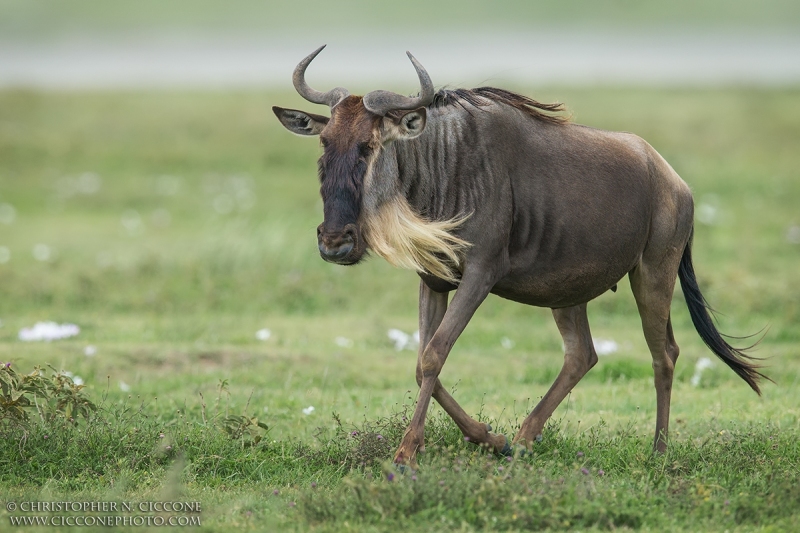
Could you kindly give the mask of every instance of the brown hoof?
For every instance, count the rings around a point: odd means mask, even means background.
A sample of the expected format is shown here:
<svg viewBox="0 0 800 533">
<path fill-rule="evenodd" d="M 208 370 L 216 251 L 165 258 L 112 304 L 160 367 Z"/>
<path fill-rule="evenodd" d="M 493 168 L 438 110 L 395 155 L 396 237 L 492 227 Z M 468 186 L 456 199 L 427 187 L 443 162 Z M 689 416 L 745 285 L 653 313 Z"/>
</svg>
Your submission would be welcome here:
<svg viewBox="0 0 800 533">
<path fill-rule="evenodd" d="M 404 468 L 407 467 L 414 471 L 420 469 L 416 460 L 415 454 L 408 456 L 404 453 L 402 451 L 398 451 L 394 458 L 393 462 L 400 468 L 400 467 Z"/>
</svg>

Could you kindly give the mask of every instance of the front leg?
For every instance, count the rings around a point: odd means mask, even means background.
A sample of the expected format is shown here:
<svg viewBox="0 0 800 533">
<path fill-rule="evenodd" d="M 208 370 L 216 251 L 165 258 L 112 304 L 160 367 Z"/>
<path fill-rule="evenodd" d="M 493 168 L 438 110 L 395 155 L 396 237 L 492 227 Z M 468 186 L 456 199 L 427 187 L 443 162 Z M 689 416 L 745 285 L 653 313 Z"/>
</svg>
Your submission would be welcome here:
<svg viewBox="0 0 800 533">
<path fill-rule="evenodd" d="M 484 446 L 498 453 L 503 453 L 510 449 L 504 436 L 491 433 L 491 427 L 474 419 L 468 415 L 437 378 L 432 396 L 453 420 L 469 442 L 479 446 Z M 416 375 L 417 384 L 421 387 L 423 378 L 422 365 L 422 356 L 431 338 L 441 323 L 447 309 L 448 297 L 448 292 L 435 292 L 425 279 L 420 282 L 419 309 L 419 322 L 420 344 L 418 352 Z"/>
<path fill-rule="evenodd" d="M 437 389 L 444 391 L 439 382 L 438 377 L 452 347 L 479 306 L 487 296 L 498 279 L 497 272 L 491 269 L 466 268 L 461 283 L 448 309 L 446 293 L 435 293 L 421 286 L 420 313 L 420 338 L 421 344 L 417 372 L 417 377 L 420 388 L 419 397 L 412 419 L 394 458 L 395 463 L 406 464 L 413 469 L 417 469 L 416 452 L 424 450 L 424 423 L 431 397 Z M 440 397 L 452 399 L 446 392 Z M 430 336 L 432 328 L 436 328 L 435 333 Z M 434 326 L 438 322 L 438 327 Z"/>
</svg>

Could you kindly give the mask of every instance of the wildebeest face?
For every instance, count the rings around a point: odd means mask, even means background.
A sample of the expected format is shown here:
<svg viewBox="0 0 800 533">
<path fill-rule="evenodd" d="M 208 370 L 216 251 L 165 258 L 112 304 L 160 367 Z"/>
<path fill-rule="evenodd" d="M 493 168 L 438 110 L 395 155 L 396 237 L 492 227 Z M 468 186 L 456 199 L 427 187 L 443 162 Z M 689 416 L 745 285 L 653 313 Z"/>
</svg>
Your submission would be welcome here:
<svg viewBox="0 0 800 533">
<path fill-rule="evenodd" d="M 318 246 L 322 258 L 330 262 L 349 265 L 354 264 L 363 258 L 366 248 L 359 223 L 365 178 L 372 158 L 380 147 L 376 131 L 380 118 L 363 108 L 360 97 L 348 96 L 331 110 L 331 119 L 294 110 L 273 109 L 280 120 L 290 131 L 303 135 L 319 135 L 324 152 L 318 161 L 320 191 L 323 201 L 324 220 L 317 228 Z"/>
<path fill-rule="evenodd" d="M 319 135 L 324 151 L 318 162 L 321 195 L 323 200 L 324 221 L 317 227 L 318 245 L 322 258 L 329 262 L 348 265 L 355 264 L 363 258 L 367 248 L 359 222 L 366 179 L 384 144 L 394 140 L 414 138 L 425 128 L 426 112 L 424 108 L 407 112 L 395 113 L 388 117 L 379 116 L 364 107 L 361 96 L 347 96 L 331 110 L 331 118 L 275 107 L 274 111 L 284 126 L 292 132 L 302 135 Z"/>
<path fill-rule="evenodd" d="M 376 129 L 380 118 L 364 108 L 359 97 L 349 96 L 331 110 L 331 119 L 321 133 L 320 140 L 323 147 L 323 153 L 318 162 L 318 168 L 323 206 L 324 219 L 317 229 L 319 251 L 324 260 L 341 264 L 355 264 L 362 258 L 366 249 L 359 224 L 365 180 L 372 159 L 380 147 Z"/>
<path fill-rule="evenodd" d="M 346 89 L 338 87 L 324 93 L 313 89 L 305 82 L 305 71 L 310 62 L 319 54 L 324 45 L 302 60 L 293 73 L 293 83 L 299 94 L 312 103 L 327 105 L 332 110 L 330 118 L 301 111 L 273 107 L 276 116 L 287 129 L 299 135 L 319 135 L 324 151 L 318 163 L 324 209 L 324 220 L 317 230 L 319 251 L 324 260 L 340 264 L 355 264 L 363 258 L 367 247 L 360 224 L 364 189 L 373 163 L 380 153 L 384 144 L 397 139 L 410 139 L 422 133 L 426 123 L 426 106 L 434 100 L 434 90 L 428 74 L 410 53 L 408 55 L 420 79 L 421 88 L 419 97 L 407 97 L 381 90 L 371 92 L 363 97 L 350 95 Z"/>
</svg>

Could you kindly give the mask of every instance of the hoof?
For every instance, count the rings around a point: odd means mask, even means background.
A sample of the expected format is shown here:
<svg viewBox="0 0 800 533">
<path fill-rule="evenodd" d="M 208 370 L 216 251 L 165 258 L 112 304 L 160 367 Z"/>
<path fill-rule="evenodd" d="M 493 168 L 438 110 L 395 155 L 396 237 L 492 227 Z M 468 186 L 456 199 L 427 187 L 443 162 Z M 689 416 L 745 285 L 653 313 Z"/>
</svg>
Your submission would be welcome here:
<svg viewBox="0 0 800 533">
<path fill-rule="evenodd" d="M 419 468 L 415 455 L 409 458 L 405 458 L 403 454 L 398 454 L 393 461 L 395 467 L 400 474 L 415 473 Z"/>
<path fill-rule="evenodd" d="M 419 468 L 418 464 L 411 466 L 407 464 L 394 463 L 394 468 L 397 473 L 403 476 L 414 475 L 418 472 Z"/>
<path fill-rule="evenodd" d="M 512 447 L 509 443 L 507 438 L 506 442 L 503 448 L 499 453 L 503 456 L 509 457 L 514 455 L 514 447 Z"/>
<path fill-rule="evenodd" d="M 528 456 L 533 456 L 533 452 L 531 451 L 523 445 L 517 444 L 509 444 L 507 441 L 503 449 L 499 452 L 501 456 L 510 457 L 522 458 Z"/>
</svg>

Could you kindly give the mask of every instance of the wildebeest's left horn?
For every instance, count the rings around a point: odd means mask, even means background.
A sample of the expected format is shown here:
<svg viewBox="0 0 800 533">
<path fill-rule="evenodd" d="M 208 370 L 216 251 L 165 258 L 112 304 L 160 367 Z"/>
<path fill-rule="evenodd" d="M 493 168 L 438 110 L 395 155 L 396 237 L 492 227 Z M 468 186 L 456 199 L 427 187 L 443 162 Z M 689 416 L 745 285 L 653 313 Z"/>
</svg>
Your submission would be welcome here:
<svg viewBox="0 0 800 533">
<path fill-rule="evenodd" d="M 306 68 L 315 57 L 327 46 L 323 45 L 301 61 L 295 69 L 293 75 L 293 84 L 299 94 L 308 101 L 314 103 L 327 105 L 332 108 L 351 93 L 345 89 L 338 87 L 324 93 L 313 89 L 307 84 L 304 78 Z"/>
<path fill-rule="evenodd" d="M 363 101 L 364 105 L 369 111 L 382 116 L 393 110 L 411 110 L 428 105 L 433 101 L 435 93 L 433 84 L 427 72 L 411 53 L 406 52 L 413 65 L 418 75 L 421 87 L 419 96 L 415 97 L 409 97 L 400 95 L 389 91 L 379 90 L 373 91 L 364 96 Z"/>
</svg>

